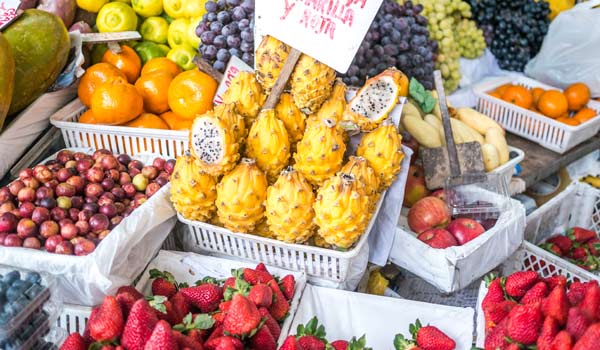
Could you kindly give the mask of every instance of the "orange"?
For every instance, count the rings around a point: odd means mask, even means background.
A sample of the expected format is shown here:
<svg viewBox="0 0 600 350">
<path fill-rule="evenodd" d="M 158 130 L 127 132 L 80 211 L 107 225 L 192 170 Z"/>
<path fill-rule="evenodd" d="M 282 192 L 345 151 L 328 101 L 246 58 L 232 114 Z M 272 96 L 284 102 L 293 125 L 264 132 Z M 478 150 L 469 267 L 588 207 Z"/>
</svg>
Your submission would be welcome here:
<svg viewBox="0 0 600 350">
<path fill-rule="evenodd" d="M 577 120 L 573 118 L 571 118 L 567 116 L 563 116 L 558 118 L 555 120 L 565 124 L 573 126 L 576 126 L 580 124 L 581 123 Z"/>
<path fill-rule="evenodd" d="M 88 110 L 82 114 L 79 119 L 79 122 L 82 123 L 93 124 L 97 124 L 97 122 L 91 110 Z"/>
<path fill-rule="evenodd" d="M 217 82 L 208 75 L 195 69 L 184 72 L 176 76 L 169 87 L 168 94 L 168 103 L 171 110 L 185 119 L 194 119 L 198 114 L 202 114 L 211 109 L 213 105 L 212 101 L 217 88 Z"/>
<path fill-rule="evenodd" d="M 590 91 L 588 87 L 583 83 L 576 83 L 569 86 L 564 92 L 568 102 L 568 109 L 574 111 L 578 111 L 587 105 L 590 99 Z"/>
<path fill-rule="evenodd" d="M 488 95 L 489 95 L 496 98 L 501 99 L 501 97 L 500 93 L 499 93 L 495 91 L 491 91 L 493 92 L 489 92 Z"/>
<path fill-rule="evenodd" d="M 134 83 L 140 74 L 141 68 L 141 59 L 133 49 L 129 46 L 121 45 L 121 53 L 115 53 L 109 49 L 104 54 L 102 58 L 102 62 L 106 62 L 112 64 L 124 73 L 129 83 Z"/>
<path fill-rule="evenodd" d="M 502 99 L 509 102 L 526 109 L 528 109 L 532 106 L 533 98 L 531 92 L 526 88 L 522 86 L 514 85 L 516 86 L 511 86 L 506 89 L 502 95 Z"/>
<path fill-rule="evenodd" d="M 98 63 L 88 68 L 80 80 L 78 88 L 78 97 L 84 105 L 88 107 L 90 106 L 91 96 L 97 86 L 115 77 L 120 77 L 125 79 L 125 75 L 121 71 L 111 64 L 107 63 Z"/>
<path fill-rule="evenodd" d="M 539 87 L 534 87 L 536 88 L 531 89 L 531 92 L 533 100 L 533 106 L 536 107 L 540 97 L 545 91 L 545 90 Z"/>
<path fill-rule="evenodd" d="M 573 118 L 581 123 L 583 123 L 595 117 L 598 113 L 594 110 L 590 108 L 584 107 L 576 113 L 573 117 Z"/>
<path fill-rule="evenodd" d="M 142 128 L 161 129 L 169 129 L 169 126 L 161 118 L 154 114 L 148 113 L 143 113 L 138 117 L 131 121 L 125 124 L 125 126 L 132 127 Z"/>
<path fill-rule="evenodd" d="M 135 86 L 142 97 L 144 101 L 144 110 L 151 113 L 160 114 L 169 110 L 168 99 L 168 92 L 169 86 L 173 78 L 167 71 L 155 71 L 142 76 L 136 81 Z"/>
<path fill-rule="evenodd" d="M 172 111 L 168 111 L 160 115 L 160 118 L 164 120 L 168 125 L 170 129 L 175 130 L 189 130 L 193 123 L 193 119 L 184 119 Z"/>
<path fill-rule="evenodd" d="M 559 91 L 555 90 L 548 90 L 541 95 L 538 102 L 538 110 L 543 114 L 548 117 L 555 119 L 568 112 L 568 104 L 567 99 L 563 93 Z"/>
<path fill-rule="evenodd" d="M 159 58 L 154 58 L 146 62 L 142 68 L 141 73 L 142 76 L 150 73 L 156 71 L 165 71 L 169 73 L 174 77 L 182 72 L 181 68 L 175 63 L 169 59 L 165 57 L 157 57 Z"/>
<path fill-rule="evenodd" d="M 91 109 L 96 120 L 99 124 L 116 125 L 127 123 L 132 120 L 143 112 L 143 99 L 134 86 L 128 83 L 123 79 L 117 79 L 113 81 L 104 83 L 98 86 L 92 95 L 91 104 Z"/>
<path fill-rule="evenodd" d="M 507 89 L 513 86 L 512 84 L 504 84 L 496 88 L 494 92 L 498 93 L 501 97 L 504 94 Z"/>
</svg>

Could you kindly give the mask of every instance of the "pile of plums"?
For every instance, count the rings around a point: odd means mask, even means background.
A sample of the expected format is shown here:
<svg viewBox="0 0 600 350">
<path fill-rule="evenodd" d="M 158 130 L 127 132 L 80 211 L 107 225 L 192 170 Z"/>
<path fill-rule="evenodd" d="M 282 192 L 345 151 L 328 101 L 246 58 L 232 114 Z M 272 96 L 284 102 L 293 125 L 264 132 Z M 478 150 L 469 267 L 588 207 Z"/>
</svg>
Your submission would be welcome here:
<svg viewBox="0 0 600 350">
<path fill-rule="evenodd" d="M 90 254 L 111 230 L 168 182 L 176 161 L 172 159 L 154 158 L 152 165 L 145 165 L 125 154 L 115 156 L 107 150 L 98 150 L 91 155 L 62 149 L 57 155 L 56 159 L 21 171 L 18 179 L 0 189 L 0 246 L 21 247 L 45 250 L 52 253 L 80 256 Z"/>
</svg>

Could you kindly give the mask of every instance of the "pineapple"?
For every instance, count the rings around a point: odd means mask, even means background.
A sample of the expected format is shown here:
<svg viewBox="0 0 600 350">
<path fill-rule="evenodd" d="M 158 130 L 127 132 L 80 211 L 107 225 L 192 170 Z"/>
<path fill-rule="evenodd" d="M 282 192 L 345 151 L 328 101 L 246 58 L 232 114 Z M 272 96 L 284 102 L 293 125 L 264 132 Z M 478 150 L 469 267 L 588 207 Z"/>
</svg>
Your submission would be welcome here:
<svg viewBox="0 0 600 350">
<path fill-rule="evenodd" d="M 265 36 L 255 53 L 256 61 L 256 78 L 261 85 L 266 95 L 269 95 L 285 63 L 290 52 L 290 47 L 271 36 Z"/>
<path fill-rule="evenodd" d="M 305 132 L 306 117 L 294 103 L 292 97 L 289 93 L 282 93 L 275 109 L 277 118 L 283 122 L 290 138 L 290 142 L 293 143 L 299 142 Z"/>
<path fill-rule="evenodd" d="M 380 181 L 379 191 L 382 191 L 391 185 L 401 170 L 401 162 L 404 157 L 404 153 L 402 152 L 401 137 L 396 128 L 390 121 L 384 123 L 376 129 L 363 136 L 357 149 L 357 155 L 365 158 L 379 177 Z"/>
<path fill-rule="evenodd" d="M 323 102 L 329 98 L 335 78 L 335 71 L 331 68 L 311 57 L 303 54 L 299 59 L 290 78 L 291 93 L 295 103 L 303 112 L 310 115 L 318 111 Z"/>
<path fill-rule="evenodd" d="M 288 167 L 288 169 L 284 170 L 274 184 L 267 189 L 266 212 L 267 221 L 270 230 L 277 239 L 289 243 L 304 243 L 314 234 L 314 226 L 313 222 L 314 214 L 313 206 L 315 198 L 311 185 L 300 172 L 295 171 L 292 167 Z"/>
<path fill-rule="evenodd" d="M 214 116 L 212 111 L 209 112 L 194 119 L 190 132 L 190 149 L 195 158 L 197 159 L 200 170 L 205 172 L 213 176 L 220 176 L 233 169 L 239 158 L 239 145 L 233 127 L 228 124 L 226 120 Z"/>
<path fill-rule="evenodd" d="M 288 133 L 283 122 L 275 117 L 275 110 L 269 109 L 267 110 L 262 110 L 252 126 L 248 136 L 246 153 L 248 157 L 256 159 L 257 166 L 266 173 L 268 179 L 273 183 L 281 171 L 288 165 L 290 156 L 290 145 Z"/>
<path fill-rule="evenodd" d="M 231 82 L 229 87 L 223 96 L 223 103 L 227 104 L 231 103 L 235 104 L 237 112 L 244 117 L 247 127 L 249 127 L 257 116 L 266 99 L 266 96 L 263 91 L 254 74 L 250 72 L 240 72 Z"/>
<path fill-rule="evenodd" d="M 178 157 L 170 181 L 171 200 L 176 210 L 186 219 L 202 221 L 206 222 L 211 218 L 216 210 L 215 201 L 217 196 L 216 189 L 216 178 L 201 171 L 194 158 L 187 152 L 186 154 Z"/>
</svg>

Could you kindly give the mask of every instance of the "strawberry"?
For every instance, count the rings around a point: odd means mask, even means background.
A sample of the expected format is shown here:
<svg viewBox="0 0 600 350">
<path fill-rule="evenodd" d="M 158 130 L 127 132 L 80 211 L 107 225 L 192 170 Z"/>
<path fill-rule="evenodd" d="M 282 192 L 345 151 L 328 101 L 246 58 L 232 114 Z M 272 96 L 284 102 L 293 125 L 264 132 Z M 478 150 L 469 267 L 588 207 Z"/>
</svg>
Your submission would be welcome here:
<svg viewBox="0 0 600 350">
<path fill-rule="evenodd" d="M 548 289 L 548 290 L 552 290 L 558 286 L 562 286 L 562 287 L 566 288 L 567 284 L 567 280 L 565 276 L 561 275 L 556 275 L 544 279 L 547 285 Z"/>
<path fill-rule="evenodd" d="M 85 326 L 83 335 L 82 335 L 84 340 L 88 345 L 96 341 L 91 337 L 90 332 L 89 326 L 89 322 Z M 92 308 L 90 315 L 88 319 L 88 320 L 94 318 L 98 311 L 99 307 L 100 306 L 97 306 Z"/>
<path fill-rule="evenodd" d="M 600 303 L 600 288 L 597 283 L 591 283 L 588 287 L 582 300 L 579 306 L 583 314 L 591 321 L 595 321 L 599 319 Z"/>
<path fill-rule="evenodd" d="M 227 289 L 227 287 L 235 288 L 236 278 L 237 277 L 228 277 L 224 282 L 222 288 L 223 286 L 223 290 Z"/>
<path fill-rule="evenodd" d="M 488 285 L 488 289 L 487 293 L 482 302 L 482 307 L 485 311 L 488 305 L 502 302 L 505 300 L 503 287 L 502 286 L 502 282 L 500 278 L 494 278 Z"/>
<path fill-rule="evenodd" d="M 215 322 L 211 316 L 207 314 L 198 314 L 194 316 L 189 312 L 183 319 L 182 323 L 173 326 L 173 330 L 180 332 L 195 340 L 201 344 L 204 340 L 204 336 L 208 330 L 212 328 L 215 324 Z"/>
<path fill-rule="evenodd" d="M 305 335 L 298 338 L 298 342 L 301 347 L 306 350 L 325 350 L 326 348 L 326 344 L 324 340 L 322 340 L 315 336 L 309 335 Z"/>
<path fill-rule="evenodd" d="M 180 323 L 183 318 L 190 312 L 190 305 L 188 301 L 182 293 L 179 291 L 173 295 L 169 300 L 173 308 L 173 310 L 177 318 L 178 322 L 172 323 L 175 324 Z"/>
<path fill-rule="evenodd" d="M 187 336 L 178 331 L 173 331 L 172 334 L 175 339 L 178 346 L 181 349 L 187 348 L 193 350 L 203 350 L 203 348 L 202 343 L 199 342 L 195 339 L 189 336 Z"/>
<path fill-rule="evenodd" d="M 65 340 L 63 344 L 60 349 L 61 350 L 87 350 L 87 346 L 83 338 L 79 333 L 75 332 L 76 333 L 71 333 Z"/>
<path fill-rule="evenodd" d="M 556 245 L 560 249 L 562 254 L 559 255 L 567 255 L 570 251 L 572 247 L 572 242 L 567 236 L 561 235 L 556 235 L 551 237 L 545 242 L 550 243 Z"/>
<path fill-rule="evenodd" d="M 583 350 L 600 349 L 600 323 L 595 323 L 590 326 L 586 331 L 582 337 L 576 342 L 572 350 Z"/>
<path fill-rule="evenodd" d="M 241 294 L 235 294 L 232 299 L 232 303 L 227 314 L 225 316 L 223 323 L 225 332 L 235 336 L 246 336 L 256 329 L 261 321 L 261 316 L 254 304 Z"/>
<path fill-rule="evenodd" d="M 280 350 L 304 350 L 300 344 L 299 343 L 295 336 L 291 335 L 287 337 L 282 345 L 279 349 Z"/>
<path fill-rule="evenodd" d="M 587 289 L 590 285 L 590 282 L 584 282 L 586 283 L 578 282 L 574 282 L 569 286 L 569 290 L 567 293 L 568 298 L 571 305 L 572 306 L 577 306 L 582 301 L 584 296 Z"/>
<path fill-rule="evenodd" d="M 490 304 L 484 311 L 483 309 L 484 313 L 486 325 L 486 329 L 494 327 L 501 321 L 509 314 L 513 307 L 517 305 L 516 303 L 510 300 L 505 300 L 500 303 Z"/>
<path fill-rule="evenodd" d="M 210 335 L 206 340 L 207 342 L 213 339 L 225 336 L 224 332 L 224 328 L 222 324 L 217 324 L 213 329 Z"/>
<path fill-rule="evenodd" d="M 218 337 L 207 341 L 204 345 L 206 350 L 244 350 L 244 344 L 238 339 L 233 337 L 227 336 L 221 336 L 223 337 Z"/>
<path fill-rule="evenodd" d="M 116 294 L 116 298 L 120 305 L 122 310 L 122 314 L 124 319 L 128 317 L 130 309 L 136 301 L 143 298 L 144 296 L 132 286 L 123 286 L 118 289 Z"/>
<path fill-rule="evenodd" d="M 547 298 L 542 301 L 541 308 L 542 312 L 544 316 L 550 316 L 554 318 L 562 325 L 566 324 L 569 308 L 569 304 L 565 289 L 561 287 L 558 287 L 551 291 Z"/>
<path fill-rule="evenodd" d="M 485 337 L 485 341 L 484 346 L 485 350 L 489 350 L 506 349 L 508 343 L 506 339 L 508 335 L 508 331 L 507 327 L 508 323 L 508 318 L 503 319 L 498 325 L 491 330 L 489 334 Z"/>
<path fill-rule="evenodd" d="M 295 285 L 295 280 L 294 276 L 290 274 L 285 276 L 281 279 L 279 284 L 284 295 L 289 302 L 293 297 L 294 295 Z"/>
<path fill-rule="evenodd" d="M 529 304 L 533 303 L 540 302 L 548 295 L 548 287 L 544 281 L 540 281 L 535 284 L 532 288 L 527 291 L 520 301 L 521 304 Z"/>
<path fill-rule="evenodd" d="M 372 350 L 372 348 L 366 346 L 366 336 L 364 335 L 357 339 L 354 336 L 349 342 L 344 340 L 337 340 L 330 344 L 327 348 L 332 347 L 337 350 Z"/>
<path fill-rule="evenodd" d="M 584 247 L 579 246 L 574 248 L 571 253 L 570 258 L 577 260 L 584 261 L 588 255 L 588 253 Z"/>
<path fill-rule="evenodd" d="M 150 297 L 146 297 L 151 307 L 155 309 L 155 313 L 160 320 L 164 320 L 173 325 L 180 324 L 181 320 L 178 314 L 174 310 L 171 302 L 167 300 L 167 298 L 160 295 Z"/>
<path fill-rule="evenodd" d="M 296 336 L 298 340 L 299 345 L 305 350 L 325 350 L 327 341 L 325 339 L 326 334 L 325 329 L 323 325 L 319 325 L 318 320 L 315 316 L 305 325 L 298 325 L 297 332 Z"/>
<path fill-rule="evenodd" d="M 250 290 L 247 297 L 250 301 L 254 302 L 257 307 L 268 307 L 272 305 L 273 299 L 273 292 L 269 286 L 265 284 L 255 284 Z"/>
<path fill-rule="evenodd" d="M 203 343 L 208 334 L 208 330 L 200 330 L 192 329 L 187 332 L 188 337 L 189 337 L 195 340 L 200 343 Z"/>
<path fill-rule="evenodd" d="M 555 255 L 559 256 L 563 256 L 563 253 L 559 246 L 553 243 L 549 243 L 547 242 L 542 244 L 541 243 L 540 247 L 549 252 Z"/>
<path fill-rule="evenodd" d="M 407 339 L 401 334 L 396 334 L 393 341 L 394 349 L 397 350 L 422 350 L 416 343 L 416 341 L 412 339 Z"/>
<path fill-rule="evenodd" d="M 266 308 L 262 307 L 258 309 L 261 315 L 265 320 L 265 324 L 268 328 L 270 332 L 276 340 L 278 339 L 281 333 L 281 328 L 278 322 L 274 319 Z"/>
<path fill-rule="evenodd" d="M 336 350 L 347 350 L 349 345 L 348 341 L 342 340 L 337 340 L 329 344 Z"/>
<path fill-rule="evenodd" d="M 160 295 L 169 298 L 177 292 L 177 284 L 174 277 L 170 272 L 166 271 L 160 271 L 156 269 L 151 269 L 149 272 L 151 279 L 154 279 L 151 286 L 152 294 L 155 295 Z"/>
<path fill-rule="evenodd" d="M 175 337 L 172 332 L 170 325 L 164 320 L 160 320 L 156 325 L 150 337 L 145 345 L 144 350 L 178 350 L 178 346 Z"/>
<path fill-rule="evenodd" d="M 266 283 L 273 279 L 271 275 L 268 271 L 254 270 L 248 268 L 244 268 L 243 271 L 243 277 L 246 281 L 252 285 L 255 285 L 261 283 Z"/>
<path fill-rule="evenodd" d="M 267 283 L 273 292 L 273 302 L 269 309 L 272 315 L 275 320 L 280 321 L 284 320 L 288 313 L 290 307 L 289 303 L 286 299 L 278 285 L 276 281 L 273 279 Z"/>
<path fill-rule="evenodd" d="M 99 342 L 116 340 L 123 331 L 124 323 L 121 308 L 116 298 L 112 296 L 106 296 L 92 319 L 91 317 L 88 322 L 91 336 L 94 340 Z"/>
<path fill-rule="evenodd" d="M 270 350 L 277 350 L 277 346 L 276 341 L 266 325 L 261 326 L 257 332 L 250 338 L 249 343 L 253 349 Z"/>
<path fill-rule="evenodd" d="M 218 307 L 219 309 L 222 313 L 226 313 L 229 309 L 231 305 L 232 302 L 230 301 L 223 301 L 225 302 L 221 302 Z"/>
<path fill-rule="evenodd" d="M 214 320 L 217 324 L 221 324 L 225 321 L 224 320 L 226 313 L 224 312 L 216 312 L 211 315 Z"/>
<path fill-rule="evenodd" d="M 508 320 L 508 335 L 512 340 L 526 345 L 535 343 L 539 335 L 543 320 L 542 313 L 538 305 L 518 305 L 512 309 L 507 318 Z"/>
<path fill-rule="evenodd" d="M 568 317 L 566 327 L 566 329 L 571 336 L 577 341 L 583 335 L 585 331 L 591 323 L 585 316 L 578 307 L 571 307 L 568 313 Z"/>
<path fill-rule="evenodd" d="M 538 350 L 552 350 L 552 342 L 560 330 L 560 326 L 556 320 L 551 317 L 545 317 L 536 345 Z"/>
<path fill-rule="evenodd" d="M 223 291 L 220 286 L 210 283 L 205 283 L 197 286 L 190 287 L 181 289 L 180 291 L 190 304 L 196 307 L 203 313 L 207 313 L 215 311 L 223 298 Z"/>
<path fill-rule="evenodd" d="M 269 272 L 265 265 L 262 262 L 258 264 L 257 265 L 255 268 L 256 271 L 261 271 L 269 273 Z"/>
<path fill-rule="evenodd" d="M 593 231 L 589 230 L 579 227 L 574 227 L 568 230 L 567 231 L 567 235 L 570 239 L 575 241 L 579 243 L 585 243 L 590 240 L 594 238 L 597 238 L 597 234 Z"/>
<path fill-rule="evenodd" d="M 600 238 L 596 237 L 597 238 L 593 238 L 587 242 L 586 241 L 586 246 L 591 255 L 595 256 L 593 257 L 598 257 L 600 254 Z"/>
<path fill-rule="evenodd" d="M 140 299 L 134 303 L 126 322 L 121 339 L 121 345 L 128 350 L 144 350 L 144 345 L 150 337 L 158 320 L 153 308 L 149 304 L 146 300 Z"/>
<path fill-rule="evenodd" d="M 506 278 L 505 286 L 505 290 L 508 295 L 515 298 L 519 298 L 523 296 L 538 280 L 538 274 L 533 271 L 519 271 L 512 274 Z"/>
<path fill-rule="evenodd" d="M 443 332 L 436 327 L 430 325 L 423 327 L 418 318 L 415 323 L 409 326 L 409 330 L 416 342 L 418 346 L 424 350 L 454 350 L 456 346 L 455 341 L 449 337 Z"/>
<path fill-rule="evenodd" d="M 505 349 L 508 350 L 521 350 L 520 346 L 516 343 L 512 343 Z"/>
<path fill-rule="evenodd" d="M 572 348 L 572 340 L 571 335 L 567 332 L 563 330 L 563 331 L 559 332 L 555 338 L 552 343 L 552 350 L 571 350 Z"/>
</svg>

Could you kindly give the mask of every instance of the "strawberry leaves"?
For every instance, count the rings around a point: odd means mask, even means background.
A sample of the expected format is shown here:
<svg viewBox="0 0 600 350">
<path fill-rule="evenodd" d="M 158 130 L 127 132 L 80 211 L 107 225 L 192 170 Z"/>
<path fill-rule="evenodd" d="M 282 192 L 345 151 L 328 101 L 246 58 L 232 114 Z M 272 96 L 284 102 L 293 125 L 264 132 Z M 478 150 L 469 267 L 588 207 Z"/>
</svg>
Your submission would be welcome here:
<svg viewBox="0 0 600 350">
<path fill-rule="evenodd" d="M 215 321 L 210 315 L 206 314 L 198 314 L 194 317 L 192 313 L 188 313 L 184 318 L 182 323 L 177 325 L 173 326 L 173 329 L 181 332 L 186 334 L 192 330 L 206 330 L 210 329 L 215 325 Z"/>
</svg>

